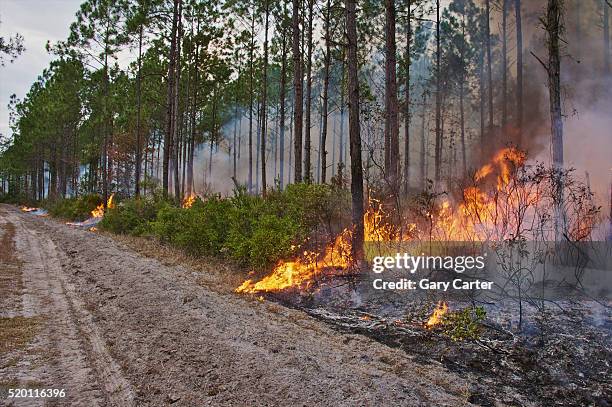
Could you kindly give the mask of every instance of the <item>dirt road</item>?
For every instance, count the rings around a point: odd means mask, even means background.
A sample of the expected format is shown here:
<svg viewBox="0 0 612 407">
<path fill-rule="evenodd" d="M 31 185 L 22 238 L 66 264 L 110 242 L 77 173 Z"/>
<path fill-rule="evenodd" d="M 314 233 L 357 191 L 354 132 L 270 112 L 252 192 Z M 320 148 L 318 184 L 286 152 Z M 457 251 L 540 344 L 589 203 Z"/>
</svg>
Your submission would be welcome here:
<svg viewBox="0 0 612 407">
<path fill-rule="evenodd" d="M 142 256 L 113 238 L 69 227 L 53 220 L 22 213 L 13 207 L 2 205 L 0 211 L 0 322 L 5 329 L 0 335 L 0 405 L 130 406 L 135 405 L 220 406 L 344 406 L 464 406 L 468 383 L 440 366 L 416 364 L 404 353 L 357 335 L 341 334 L 301 312 L 275 304 L 233 294 L 229 288 L 224 289 L 214 270 L 206 273 L 181 266 L 166 265 L 155 259 Z M 7 399 L 7 388 L 65 389 L 65 398 Z"/>
</svg>

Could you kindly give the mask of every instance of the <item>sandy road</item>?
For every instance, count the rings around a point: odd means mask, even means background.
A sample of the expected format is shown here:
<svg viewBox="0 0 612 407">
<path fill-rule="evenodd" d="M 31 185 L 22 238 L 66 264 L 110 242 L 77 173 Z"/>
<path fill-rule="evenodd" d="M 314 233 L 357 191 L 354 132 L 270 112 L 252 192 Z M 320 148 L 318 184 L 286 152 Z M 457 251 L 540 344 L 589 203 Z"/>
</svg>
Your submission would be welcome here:
<svg viewBox="0 0 612 407">
<path fill-rule="evenodd" d="M 464 406 L 468 383 L 440 366 L 416 364 L 406 354 L 357 335 L 341 334 L 299 311 L 237 295 L 201 282 L 216 278 L 182 266 L 166 266 L 157 260 L 140 255 L 112 238 L 68 227 L 55 221 L 21 213 L 13 207 L 0 205 L 0 233 L 11 233 L 16 257 L 20 262 L 20 283 L 16 280 L 12 290 L 0 284 L 0 295 L 16 297 L 14 302 L 1 301 L 0 317 L 24 316 L 36 321 L 33 338 L 23 347 L 0 354 L 0 387 L 61 388 L 67 390 L 65 399 L 0 400 L 0 405 L 126 406 L 139 405 L 222 406 L 294 406 L 298 405 L 361 406 Z M 9 269 L 5 258 L 5 268 L 0 261 L 0 274 Z"/>
</svg>

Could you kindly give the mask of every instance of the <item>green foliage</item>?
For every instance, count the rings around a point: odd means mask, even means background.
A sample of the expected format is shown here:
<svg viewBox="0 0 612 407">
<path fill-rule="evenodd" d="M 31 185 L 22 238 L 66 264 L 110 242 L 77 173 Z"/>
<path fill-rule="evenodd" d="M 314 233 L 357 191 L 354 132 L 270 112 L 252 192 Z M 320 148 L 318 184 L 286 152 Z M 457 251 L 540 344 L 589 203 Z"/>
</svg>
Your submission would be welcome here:
<svg viewBox="0 0 612 407">
<path fill-rule="evenodd" d="M 97 194 L 90 194 L 72 198 L 60 199 L 52 201 L 43 201 L 41 204 L 49 213 L 52 216 L 64 219 L 76 221 L 82 221 L 88 219 L 95 208 L 102 203 L 102 199 Z"/>
<path fill-rule="evenodd" d="M 443 332 L 448 336 L 455 341 L 470 340 L 475 340 L 479 338 L 481 333 L 481 322 L 486 318 L 486 311 L 483 307 L 479 306 L 477 307 L 469 307 L 461 310 L 449 312 L 442 317 L 442 322 Z"/>
<path fill-rule="evenodd" d="M 227 238 L 228 233 L 227 216 L 232 209 L 230 200 L 213 197 L 204 202 L 198 201 L 190 208 L 184 209 L 169 206 L 161 209 L 156 220 L 152 224 L 152 233 L 163 241 L 167 242 L 185 250 L 189 253 L 195 255 L 219 255 Z"/>
<path fill-rule="evenodd" d="M 125 234 L 140 235 L 146 233 L 149 229 L 149 222 L 154 221 L 161 208 L 167 205 L 164 201 L 148 198 L 135 199 L 137 198 L 126 200 L 112 208 L 107 209 L 104 217 L 98 226 L 103 229 L 108 230 L 114 233 Z"/>
<path fill-rule="evenodd" d="M 199 199 L 188 209 L 179 208 L 162 199 L 160 194 L 154 193 L 153 198 L 127 199 L 108 211 L 99 226 L 114 233 L 138 235 L 148 234 L 196 256 L 211 255 L 227 256 L 241 264 L 255 268 L 265 268 L 292 254 L 294 245 L 300 243 L 338 210 L 338 198 L 343 200 L 347 197 L 328 186 L 299 184 L 290 186 L 284 191 L 274 190 L 265 198 L 248 194 L 243 190 L 238 190 L 232 198 L 211 197 L 203 201 Z"/>
</svg>

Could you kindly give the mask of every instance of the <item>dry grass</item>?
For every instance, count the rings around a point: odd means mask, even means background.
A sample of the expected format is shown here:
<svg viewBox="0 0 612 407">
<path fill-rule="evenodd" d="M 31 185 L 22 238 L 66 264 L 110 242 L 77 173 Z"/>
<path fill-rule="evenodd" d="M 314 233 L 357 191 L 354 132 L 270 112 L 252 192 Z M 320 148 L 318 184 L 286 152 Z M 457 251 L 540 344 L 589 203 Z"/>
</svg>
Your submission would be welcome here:
<svg viewBox="0 0 612 407">
<path fill-rule="evenodd" d="M 197 257 L 191 256 L 179 249 L 161 243 L 157 240 L 152 238 L 139 237 L 124 235 L 117 235 L 106 232 L 96 232 L 109 237 L 117 241 L 124 244 L 132 250 L 144 256 L 156 259 L 166 266 L 183 266 L 192 271 L 196 271 L 200 274 L 198 280 L 199 284 L 219 293 L 232 293 L 244 280 L 248 278 L 248 271 L 229 262 L 224 260 L 212 257 Z"/>
<path fill-rule="evenodd" d="M 21 262 L 16 256 L 16 250 L 14 240 L 16 230 L 14 225 L 9 222 L 4 223 L 0 223 L 0 231 L 1 235 L 0 242 L 0 312 L 4 312 L 13 310 L 19 306 L 21 293 L 23 290 L 23 282 L 21 276 Z"/>
<path fill-rule="evenodd" d="M 26 317 L 19 316 L 11 318 L 0 318 L 0 357 L 11 352 L 25 348 L 35 336 L 38 330 L 39 318 L 35 317 Z"/>
</svg>

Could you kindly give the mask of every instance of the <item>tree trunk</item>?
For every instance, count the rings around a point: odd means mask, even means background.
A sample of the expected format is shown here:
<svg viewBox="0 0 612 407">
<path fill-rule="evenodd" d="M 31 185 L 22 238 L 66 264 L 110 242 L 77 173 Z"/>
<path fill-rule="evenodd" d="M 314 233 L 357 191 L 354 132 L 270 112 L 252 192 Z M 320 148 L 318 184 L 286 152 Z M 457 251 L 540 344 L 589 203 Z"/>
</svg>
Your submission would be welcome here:
<svg viewBox="0 0 612 407">
<path fill-rule="evenodd" d="M 603 0 L 603 34 L 604 56 L 604 74 L 609 74 L 611 65 L 610 61 L 611 57 L 609 23 L 609 10 L 611 6 L 609 6 L 608 0 Z"/>
<path fill-rule="evenodd" d="M 192 104 L 190 123 L 189 152 L 187 160 L 186 188 L 187 188 L 186 196 L 191 196 L 193 193 L 193 169 L 195 145 L 196 127 L 196 120 L 198 101 L 199 75 L 199 43 L 195 43 L 195 47 L 194 66 L 195 67 L 194 72 Z M 198 18 L 196 32 L 199 31 L 199 26 L 200 22 Z"/>
<path fill-rule="evenodd" d="M 442 143 L 441 124 L 441 108 L 440 65 L 441 56 L 440 39 L 440 1 L 436 0 L 436 63 L 436 92 L 435 133 L 435 159 L 434 163 L 435 167 L 435 179 L 436 185 L 439 183 L 440 179 Z"/>
<path fill-rule="evenodd" d="M 295 156 L 294 159 L 295 163 L 294 170 L 294 182 L 298 183 L 302 182 L 302 133 L 303 107 L 302 84 L 302 65 L 300 49 L 299 5 L 299 0 L 293 0 L 292 4 L 293 8 L 292 15 L 292 29 L 293 33 L 292 46 L 294 74 L 294 152 Z"/>
<path fill-rule="evenodd" d="M 139 28 L 139 38 L 138 59 L 137 63 L 138 67 L 137 78 L 137 113 L 136 134 L 136 152 L 135 175 L 135 194 L 137 198 L 140 194 L 140 183 L 142 155 L 141 144 L 141 87 L 142 77 L 141 73 L 142 57 L 143 26 L 142 21 Z"/>
<path fill-rule="evenodd" d="M 163 170 L 162 179 L 163 193 L 164 197 L 168 197 L 169 183 L 169 167 L 172 148 L 174 129 L 174 94 L 175 88 L 174 84 L 175 76 L 175 69 L 177 42 L 177 36 L 178 12 L 180 0 L 174 0 L 172 27 L 171 30 L 171 42 L 169 60 L 167 79 L 167 100 L 166 123 L 166 131 L 164 140 L 163 159 Z M 105 201 L 107 198 L 105 192 Z"/>
<path fill-rule="evenodd" d="M 487 71 L 488 93 L 488 113 L 489 115 L 488 132 L 489 141 L 491 141 L 493 134 L 493 129 L 494 125 L 493 120 L 493 95 L 492 72 L 491 40 L 490 29 L 490 0 L 485 0 L 486 13 L 485 34 L 485 44 L 487 60 Z"/>
<path fill-rule="evenodd" d="M 411 57 L 410 53 L 411 39 L 411 17 L 412 17 L 410 8 L 411 4 L 411 0 L 407 0 L 406 43 L 405 55 L 406 71 L 404 118 L 405 135 L 404 144 L 404 193 L 408 194 L 410 175 L 410 124 L 411 120 L 410 113 L 410 73 Z"/>
<path fill-rule="evenodd" d="M 502 106 L 501 129 L 504 142 L 506 142 L 507 130 L 507 69 L 508 71 L 507 62 L 507 18 L 508 0 L 502 0 Z"/>
<path fill-rule="evenodd" d="M 312 95 L 312 58 L 313 36 L 313 16 L 314 0 L 308 0 L 308 25 L 307 38 L 306 85 L 306 101 L 304 147 L 304 177 L 306 183 L 312 183 L 311 153 L 311 117 Z"/>
<path fill-rule="evenodd" d="M 460 102 L 460 129 L 462 160 L 462 169 L 464 175 L 467 171 L 466 149 L 465 134 L 465 116 L 464 101 L 465 71 L 466 71 L 468 62 L 465 61 L 465 51 L 463 45 L 467 41 L 465 33 L 465 9 L 463 9 L 461 24 L 462 36 L 463 39 L 460 51 L 460 56 L 461 64 L 466 64 L 461 67 L 460 86 L 459 92 Z"/>
<path fill-rule="evenodd" d="M 174 149 L 174 193 L 177 204 L 180 204 L 182 198 L 180 195 L 179 170 L 180 147 L 179 138 L 181 127 L 179 124 L 179 110 L 180 94 L 179 90 L 181 67 L 181 59 L 180 55 L 182 35 L 183 35 L 182 22 L 182 1 L 179 2 L 178 17 L 178 30 L 176 44 L 175 80 L 174 103 L 174 138 L 175 142 L 173 143 Z"/>
<path fill-rule="evenodd" d="M 279 154 L 279 161 L 280 165 L 279 176 L 280 179 L 279 186 L 282 191 L 284 182 L 284 169 L 285 131 L 285 117 L 286 113 L 285 110 L 286 106 L 285 102 L 286 96 L 286 60 L 287 56 L 286 43 L 286 29 L 283 24 L 282 31 L 281 69 L 280 78 L 280 126 L 279 135 L 280 139 Z"/>
<path fill-rule="evenodd" d="M 346 0 L 346 26 L 348 46 L 349 115 L 349 129 L 351 164 L 352 223 L 354 227 L 352 238 L 352 249 L 353 259 L 359 262 L 363 260 L 364 256 L 364 218 L 363 173 L 362 165 L 359 110 L 359 89 L 357 43 L 356 16 L 356 0 Z"/>
<path fill-rule="evenodd" d="M 395 23 L 396 15 L 394 0 L 385 0 L 385 104 L 385 138 L 387 146 L 385 153 L 386 163 L 386 174 L 391 185 L 394 194 L 397 194 L 397 185 L 399 178 L 399 133 L 398 110 L 397 88 L 396 57 Z"/>
<path fill-rule="evenodd" d="M 346 87 L 345 80 L 345 74 L 346 64 L 345 55 L 343 54 L 341 77 L 341 81 L 340 108 L 340 125 L 339 160 L 337 160 L 341 163 L 346 164 L 346 143 L 344 130 L 345 116 L 345 91 Z"/>
<path fill-rule="evenodd" d="M 262 116 L 261 139 L 261 162 L 262 184 L 262 195 L 265 196 L 267 191 L 266 168 L 266 147 L 267 125 L 267 76 L 268 54 L 268 40 L 269 18 L 269 0 L 265 0 L 265 18 L 264 51 L 264 59 L 262 91 Z"/>
<path fill-rule="evenodd" d="M 322 184 L 326 183 L 327 165 L 327 152 L 326 148 L 328 128 L 328 111 L 329 89 L 329 73 L 331 61 L 331 54 L 330 43 L 331 39 L 330 24 L 331 0 L 327 0 L 325 23 L 325 45 L 324 68 L 323 94 L 322 101 L 322 127 L 320 151 L 321 171 L 321 176 L 320 181 Z"/>
<path fill-rule="evenodd" d="M 425 131 L 426 111 L 427 93 L 423 90 L 422 101 L 422 111 L 421 134 L 421 150 L 420 161 L 421 177 L 422 189 L 425 190 L 427 184 L 426 161 L 426 146 Z"/>
<path fill-rule="evenodd" d="M 253 193 L 253 115 L 254 93 L 254 87 L 253 83 L 254 79 L 254 65 L 255 31 L 255 9 L 253 9 L 251 24 L 251 38 L 249 62 L 249 93 L 250 97 L 249 104 L 249 124 L 248 147 L 249 151 L 248 156 L 248 189 L 249 193 Z"/>
<path fill-rule="evenodd" d="M 563 30 L 562 22 L 563 14 L 563 0 L 548 0 L 546 22 L 546 29 L 548 36 L 547 40 L 548 44 L 548 66 L 547 68 L 548 78 L 550 113 L 551 118 L 552 152 L 553 167 L 555 171 L 555 211 L 554 218 L 556 239 L 561 239 L 565 228 L 562 211 L 563 205 L 563 188 L 561 176 L 561 172 L 564 164 L 563 151 L 563 128 L 561 104 L 560 71 L 560 37 Z"/>
<path fill-rule="evenodd" d="M 521 7 L 521 0 L 515 0 L 515 4 L 516 36 L 516 59 L 517 73 L 516 88 L 517 86 L 516 95 L 516 115 L 517 137 L 517 145 L 522 148 L 523 104 L 523 45 L 522 30 Z"/>
</svg>

